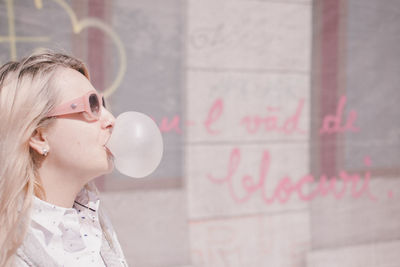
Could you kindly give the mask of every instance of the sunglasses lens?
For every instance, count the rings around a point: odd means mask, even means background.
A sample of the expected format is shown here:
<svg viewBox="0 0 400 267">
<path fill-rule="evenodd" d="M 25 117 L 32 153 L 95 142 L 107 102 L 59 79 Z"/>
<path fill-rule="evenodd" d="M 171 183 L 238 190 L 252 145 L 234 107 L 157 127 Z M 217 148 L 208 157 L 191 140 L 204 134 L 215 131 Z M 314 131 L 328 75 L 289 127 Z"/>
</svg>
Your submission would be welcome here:
<svg viewBox="0 0 400 267">
<path fill-rule="evenodd" d="M 100 108 L 99 104 L 99 100 L 96 94 L 93 94 L 89 96 L 89 102 L 91 111 L 94 116 L 98 117 L 99 115 Z"/>
</svg>

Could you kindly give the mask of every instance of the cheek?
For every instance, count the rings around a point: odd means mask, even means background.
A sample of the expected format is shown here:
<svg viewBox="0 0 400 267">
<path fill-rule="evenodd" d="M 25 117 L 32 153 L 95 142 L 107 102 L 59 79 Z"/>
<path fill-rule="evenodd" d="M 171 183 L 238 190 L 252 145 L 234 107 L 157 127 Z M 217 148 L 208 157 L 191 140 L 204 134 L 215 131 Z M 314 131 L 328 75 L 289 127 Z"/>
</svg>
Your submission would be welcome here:
<svg viewBox="0 0 400 267">
<path fill-rule="evenodd" d="M 68 160 L 87 160 L 87 158 L 93 154 L 93 149 L 98 149 L 98 132 L 90 125 L 82 125 L 78 123 L 70 123 L 58 128 L 52 136 L 52 149 L 54 153 L 63 161 Z"/>
</svg>

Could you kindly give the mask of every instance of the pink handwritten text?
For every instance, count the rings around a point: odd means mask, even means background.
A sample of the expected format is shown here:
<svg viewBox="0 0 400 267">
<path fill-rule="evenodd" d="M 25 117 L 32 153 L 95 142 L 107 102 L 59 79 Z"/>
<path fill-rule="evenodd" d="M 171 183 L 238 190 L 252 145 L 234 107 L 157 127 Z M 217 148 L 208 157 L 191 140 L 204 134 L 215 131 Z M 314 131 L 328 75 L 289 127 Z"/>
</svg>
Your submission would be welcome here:
<svg viewBox="0 0 400 267">
<path fill-rule="evenodd" d="M 283 133 L 287 135 L 295 133 L 299 133 L 303 134 L 306 132 L 299 128 L 299 120 L 301 116 L 303 109 L 304 103 L 304 99 L 301 99 L 298 104 L 297 108 L 294 114 L 290 116 L 279 126 L 279 120 L 277 115 L 273 114 L 262 117 L 255 115 L 242 117 L 241 124 L 245 126 L 246 131 L 250 134 L 258 133 L 263 125 L 265 131 L 270 132 L 274 131 Z M 267 110 L 270 112 L 279 111 L 279 109 L 277 108 L 268 107 Z"/>
<path fill-rule="evenodd" d="M 359 128 L 355 126 L 354 125 L 355 122 L 357 117 L 357 113 L 355 110 L 351 110 L 348 115 L 347 120 L 345 125 L 341 125 L 342 123 L 343 111 L 345 107 L 347 99 L 346 96 L 342 96 L 340 99 L 336 112 L 336 114 L 332 115 L 328 115 L 324 117 L 323 122 L 322 128 L 320 129 L 320 133 L 322 134 L 337 133 L 342 133 L 346 131 L 353 132 L 358 132 Z"/>
<path fill-rule="evenodd" d="M 240 196 L 234 189 L 234 180 L 241 161 L 241 152 L 239 148 L 234 148 L 231 153 L 229 159 L 226 176 L 221 178 L 215 178 L 212 174 L 208 174 L 208 179 L 215 184 L 226 184 L 233 200 L 238 203 L 242 203 L 248 201 L 251 196 L 259 191 L 263 200 L 267 205 L 276 202 L 285 203 L 290 199 L 292 195 L 297 194 L 300 200 L 309 201 L 318 196 L 326 196 L 331 195 L 337 199 L 343 198 L 349 187 L 352 198 L 359 198 L 364 195 L 375 202 L 376 197 L 372 195 L 369 188 L 370 172 L 366 171 L 362 179 L 359 173 L 350 174 L 345 171 L 340 171 L 339 175 L 341 183 L 337 183 L 338 178 L 334 177 L 329 178 L 325 175 L 321 175 L 320 179 L 316 180 L 311 174 L 307 174 L 302 177 L 298 181 L 294 181 L 288 176 L 282 178 L 275 187 L 271 196 L 267 196 L 266 189 L 267 178 L 271 161 L 271 157 L 268 150 L 263 151 L 260 164 L 259 175 L 257 180 L 247 174 L 242 176 L 241 181 L 241 185 L 245 193 Z M 308 193 L 304 193 L 304 188 L 307 184 L 312 185 L 317 185 Z M 371 164 L 370 159 L 366 157 L 365 160 L 367 167 Z"/>
</svg>

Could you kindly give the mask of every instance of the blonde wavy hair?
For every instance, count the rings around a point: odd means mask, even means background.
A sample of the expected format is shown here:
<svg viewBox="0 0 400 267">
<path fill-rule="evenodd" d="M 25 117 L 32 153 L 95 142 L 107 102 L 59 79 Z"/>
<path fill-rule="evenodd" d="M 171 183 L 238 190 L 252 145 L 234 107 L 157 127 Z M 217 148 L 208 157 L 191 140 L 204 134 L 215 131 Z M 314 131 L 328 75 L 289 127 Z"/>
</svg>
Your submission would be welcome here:
<svg viewBox="0 0 400 267">
<path fill-rule="evenodd" d="M 46 196 L 38 173 L 38 169 L 44 157 L 29 147 L 29 140 L 38 128 L 50 128 L 56 119 L 47 117 L 47 113 L 60 102 L 60 95 L 54 83 L 54 78 L 59 68 L 70 68 L 78 71 L 89 79 L 88 71 L 84 64 L 77 59 L 64 54 L 56 53 L 50 51 L 25 58 L 18 62 L 8 62 L 0 68 L 0 198 L 0 266 L 12 266 L 15 252 L 21 245 L 27 232 L 30 222 L 30 215 L 33 197 L 34 195 L 45 200 Z M 99 210 L 99 219 L 105 237 L 113 248 L 112 238 L 106 228 L 103 216 Z M 98 191 L 93 181 L 85 185 L 86 189 L 98 195 Z"/>
</svg>

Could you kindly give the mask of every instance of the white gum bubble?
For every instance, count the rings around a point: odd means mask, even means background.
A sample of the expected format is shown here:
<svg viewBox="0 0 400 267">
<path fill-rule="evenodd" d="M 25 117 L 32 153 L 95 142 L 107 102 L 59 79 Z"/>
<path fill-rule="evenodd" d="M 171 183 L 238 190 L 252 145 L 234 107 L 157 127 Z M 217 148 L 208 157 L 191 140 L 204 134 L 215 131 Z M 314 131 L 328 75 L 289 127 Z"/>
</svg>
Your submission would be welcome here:
<svg viewBox="0 0 400 267">
<path fill-rule="evenodd" d="M 114 163 L 117 170 L 123 174 L 133 178 L 141 178 L 149 175 L 157 168 L 161 160 L 163 152 L 163 141 L 161 133 L 156 123 L 149 117 L 143 113 L 130 111 L 121 114 L 117 117 L 112 134 L 106 145 L 114 156 Z"/>
</svg>

